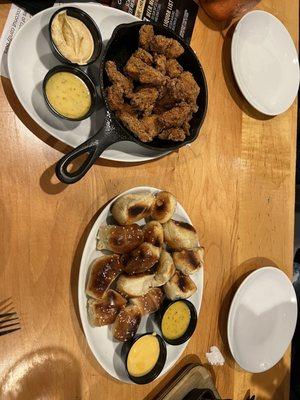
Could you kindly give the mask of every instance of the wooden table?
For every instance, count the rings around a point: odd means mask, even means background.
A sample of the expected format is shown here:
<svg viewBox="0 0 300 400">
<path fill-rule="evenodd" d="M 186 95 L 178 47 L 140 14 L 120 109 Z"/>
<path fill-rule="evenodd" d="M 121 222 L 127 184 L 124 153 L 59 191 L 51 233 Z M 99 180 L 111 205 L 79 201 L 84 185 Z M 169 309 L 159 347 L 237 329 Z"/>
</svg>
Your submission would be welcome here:
<svg viewBox="0 0 300 400">
<path fill-rule="evenodd" d="M 44 132 L 29 118 L 16 99 L 8 80 L 2 79 L 0 98 L 1 127 L 0 246 L 0 311 L 5 307 L 3 301 L 9 298 L 21 318 L 22 329 L 15 333 L 0 337 L 0 399 L 107 399 L 111 400 L 152 399 L 157 391 L 179 368 L 188 362 L 200 359 L 202 363 L 206 363 L 205 354 L 211 345 L 218 345 L 226 357 L 226 366 L 211 368 L 220 395 L 237 400 L 244 399 L 249 389 L 259 399 L 288 400 L 290 360 L 289 352 L 276 366 L 266 373 L 253 375 L 240 370 L 231 359 L 226 342 L 226 321 L 229 303 L 241 277 L 258 266 L 276 265 L 292 276 L 295 170 L 296 104 L 282 115 L 274 118 L 267 118 L 253 110 L 242 97 L 233 79 L 230 67 L 229 50 L 232 30 L 222 32 L 200 10 L 194 32 L 192 45 L 204 66 L 209 88 L 209 109 L 202 131 L 196 143 L 157 161 L 140 165 L 125 165 L 100 161 L 83 180 L 73 186 L 65 186 L 53 177 L 55 163 L 68 148 Z M 185 207 L 200 234 L 201 241 L 206 249 L 205 286 L 198 327 L 179 364 L 164 378 L 145 386 L 125 385 L 109 377 L 95 360 L 87 344 L 78 319 L 77 282 L 81 254 L 88 233 L 101 207 L 118 193 L 137 185 L 149 185 L 171 191 Z M 299 1 L 263 0 L 258 7 L 277 15 L 287 28 L 297 43 Z M 0 9 L 1 30 L 4 24 L 10 6 L 1 4 Z"/>
</svg>

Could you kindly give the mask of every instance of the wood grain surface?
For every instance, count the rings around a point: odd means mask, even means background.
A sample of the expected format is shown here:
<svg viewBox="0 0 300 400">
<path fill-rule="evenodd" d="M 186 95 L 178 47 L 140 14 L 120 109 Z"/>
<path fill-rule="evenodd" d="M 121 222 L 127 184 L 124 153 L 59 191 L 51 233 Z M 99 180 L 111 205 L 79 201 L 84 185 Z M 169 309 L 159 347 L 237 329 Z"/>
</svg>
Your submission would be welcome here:
<svg viewBox="0 0 300 400">
<path fill-rule="evenodd" d="M 13 92 L 9 80 L 2 78 L 0 93 L 0 141 L 1 149 L 0 222 L 0 312 L 4 307 L 4 301 L 8 299 L 20 316 L 22 329 L 14 333 L 0 338 L 0 398 L 4 400 L 67 399 L 150 400 L 182 366 L 191 361 L 206 363 L 205 354 L 211 345 L 218 345 L 226 358 L 226 366 L 210 368 L 218 390 L 225 399 L 244 400 L 249 393 L 256 395 L 258 400 L 287 400 L 289 391 L 290 357 L 289 353 L 271 370 L 262 374 L 250 374 L 239 369 L 230 356 L 226 340 L 226 324 L 229 305 L 238 284 L 245 275 L 259 266 L 275 265 L 292 275 L 293 247 L 296 134 L 296 103 L 282 116 L 268 118 L 258 113 L 243 99 L 233 79 L 229 53 L 232 30 L 215 24 L 200 10 L 193 35 L 192 46 L 201 60 L 207 77 L 209 92 L 208 113 L 200 136 L 194 144 L 154 162 L 138 165 L 126 165 L 100 160 L 82 181 L 70 187 L 59 183 L 53 175 L 55 163 L 68 148 L 39 128 L 23 110 Z M 200 235 L 201 243 L 206 249 L 205 281 L 204 296 L 197 329 L 180 361 L 168 375 L 150 384 L 143 386 L 122 384 L 108 376 L 93 357 L 83 334 L 78 316 L 77 291 L 78 272 L 82 250 L 89 230 L 104 204 L 122 191 L 142 184 L 170 190 L 185 207 Z M 258 7 L 274 14 L 284 23 L 297 45 L 299 21 L 299 1 L 262 0 Z M 0 22 L 2 31 L 10 5 L 0 4 Z"/>
</svg>

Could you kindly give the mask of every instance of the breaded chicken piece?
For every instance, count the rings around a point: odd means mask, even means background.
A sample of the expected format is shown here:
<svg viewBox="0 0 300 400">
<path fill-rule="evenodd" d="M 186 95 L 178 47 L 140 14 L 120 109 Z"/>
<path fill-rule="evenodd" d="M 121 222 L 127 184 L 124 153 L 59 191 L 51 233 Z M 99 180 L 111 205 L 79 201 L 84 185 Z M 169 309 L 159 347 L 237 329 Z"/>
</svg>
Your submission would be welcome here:
<svg viewBox="0 0 300 400">
<path fill-rule="evenodd" d="M 165 56 L 162 54 L 155 54 L 154 57 L 154 62 L 156 69 L 162 73 L 164 76 L 166 73 L 166 64 L 167 60 Z"/>
<path fill-rule="evenodd" d="M 141 112 L 145 115 L 149 115 L 152 113 L 154 105 L 158 97 L 158 93 L 159 93 L 157 89 L 153 87 L 144 87 L 146 88 L 141 88 L 139 89 L 130 96 L 130 102 L 133 107 L 137 110 Z"/>
<path fill-rule="evenodd" d="M 191 108 L 188 104 L 184 103 L 182 103 L 161 114 L 158 118 L 158 122 L 159 126 L 163 129 L 166 129 L 174 127 L 181 127 L 185 122 L 191 118 Z"/>
<path fill-rule="evenodd" d="M 105 69 L 107 74 L 109 78 L 112 83 L 118 85 L 120 89 L 122 89 L 125 95 L 126 95 L 132 92 L 133 88 L 133 82 L 122 74 L 122 73 L 118 71 L 116 65 L 114 61 L 107 61 L 105 64 Z"/>
<path fill-rule="evenodd" d="M 126 112 L 121 112 L 117 114 L 117 115 L 127 129 L 134 133 L 142 142 L 147 142 L 152 141 L 154 137 L 158 135 L 158 130 L 156 126 L 156 119 L 154 115 L 149 116 L 142 119 L 138 119 L 135 115 L 132 115 Z"/>
<path fill-rule="evenodd" d="M 168 59 L 166 63 L 166 71 L 167 75 L 171 78 L 177 78 L 183 72 L 183 68 L 176 59 Z"/>
<path fill-rule="evenodd" d="M 161 85 L 165 83 L 165 76 L 161 72 L 150 66 L 145 63 L 135 56 L 131 56 L 127 62 L 124 68 L 124 72 L 133 79 L 140 82 L 140 83 L 149 84 L 156 86 L 157 85 Z"/>
<path fill-rule="evenodd" d="M 158 121 L 158 115 L 154 114 L 151 114 L 153 115 L 143 117 L 142 120 L 143 123 L 147 130 L 149 135 L 151 136 L 152 140 L 160 133 L 161 129 L 159 126 Z"/>
<path fill-rule="evenodd" d="M 171 80 L 167 81 L 165 86 L 163 90 L 162 96 L 158 103 L 159 107 L 160 106 L 166 107 L 180 101 L 183 101 L 189 104 L 192 108 L 193 113 L 198 111 L 197 102 L 197 98 L 199 94 L 200 89 L 192 74 L 187 71 L 181 73 L 179 77 Z"/>
<path fill-rule="evenodd" d="M 138 58 L 145 63 L 149 65 L 152 65 L 153 61 L 153 56 L 149 52 L 142 48 L 138 48 L 133 54 L 134 56 Z"/>
<path fill-rule="evenodd" d="M 145 50 L 149 50 L 150 48 L 150 44 L 154 36 L 154 32 L 153 27 L 152 25 L 148 25 L 144 24 L 140 29 L 139 34 L 139 43 L 140 47 L 144 48 Z"/>
<path fill-rule="evenodd" d="M 135 114 L 135 109 L 129 104 L 125 102 L 123 92 L 117 84 L 115 84 L 107 88 L 107 98 L 110 108 L 114 111 L 119 111 L 126 112 L 133 115 Z"/>
<path fill-rule="evenodd" d="M 181 45 L 177 40 L 160 35 L 156 35 L 151 39 L 150 46 L 150 50 L 157 53 L 162 54 L 166 56 L 166 58 L 177 58 L 184 53 L 184 49 Z"/>
<path fill-rule="evenodd" d="M 124 102 L 123 91 L 118 87 L 119 86 L 115 84 L 107 88 L 107 98 L 110 108 L 114 111 L 121 110 L 124 104 Z"/>
<path fill-rule="evenodd" d="M 189 122 L 186 121 L 186 123 L 185 121 L 181 128 L 184 130 L 186 136 L 189 136 L 190 134 L 190 126 Z"/>
<path fill-rule="evenodd" d="M 185 131 L 181 128 L 170 128 L 164 130 L 158 135 L 159 139 L 166 140 L 179 141 L 183 141 L 186 137 Z"/>
</svg>

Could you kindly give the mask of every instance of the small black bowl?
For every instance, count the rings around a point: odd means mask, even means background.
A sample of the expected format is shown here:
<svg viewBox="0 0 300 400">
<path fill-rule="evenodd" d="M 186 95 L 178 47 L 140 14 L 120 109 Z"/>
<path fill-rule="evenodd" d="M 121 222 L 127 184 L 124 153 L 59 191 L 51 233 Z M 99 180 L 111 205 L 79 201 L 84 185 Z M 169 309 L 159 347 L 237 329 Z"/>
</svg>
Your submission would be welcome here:
<svg viewBox="0 0 300 400">
<path fill-rule="evenodd" d="M 161 333 L 163 338 L 168 344 L 173 345 L 179 345 L 185 342 L 191 337 L 195 330 L 197 323 L 197 312 L 193 304 L 189 301 L 185 299 L 177 299 L 179 300 L 171 301 L 166 301 L 158 312 L 157 311 L 156 319 L 160 328 Z M 184 302 L 188 307 L 190 311 L 190 322 L 188 327 L 184 334 L 180 337 L 172 340 L 167 338 L 163 335 L 162 328 L 161 326 L 163 317 L 165 313 L 170 306 L 177 302 Z"/>
<path fill-rule="evenodd" d="M 43 83 L 43 92 L 44 98 L 48 107 L 53 114 L 59 117 L 67 120 L 76 121 L 80 121 L 87 118 L 94 112 L 97 96 L 96 88 L 94 84 L 87 74 L 81 70 L 72 66 L 60 65 L 55 67 L 48 71 L 44 78 Z M 46 94 L 46 86 L 47 82 L 51 76 L 59 72 L 69 72 L 77 76 L 85 83 L 89 90 L 91 95 L 91 105 L 89 111 L 83 116 L 79 118 L 73 118 L 67 117 L 57 112 L 55 108 L 50 103 Z"/>
<path fill-rule="evenodd" d="M 146 384 L 152 381 L 158 377 L 162 370 L 165 364 L 167 353 L 165 342 L 159 334 L 155 334 L 159 342 L 160 349 L 160 353 L 156 364 L 150 372 L 144 376 L 138 377 L 131 376 L 127 368 L 127 361 L 130 350 L 135 342 L 142 337 L 146 335 L 152 335 L 154 332 L 146 332 L 146 333 L 139 335 L 135 337 L 130 341 L 124 343 L 121 353 L 123 357 L 126 370 L 130 379 L 134 382 L 138 384 Z"/>
<path fill-rule="evenodd" d="M 50 43 L 54 54 L 61 62 L 66 63 L 71 65 L 75 65 L 83 67 L 92 63 L 96 61 L 99 57 L 101 53 L 103 44 L 101 34 L 95 22 L 87 13 L 82 10 L 78 8 L 72 7 L 64 7 L 58 9 L 52 16 L 49 22 L 49 31 Z M 78 19 L 82 21 L 86 26 L 89 30 L 93 38 L 94 44 L 94 51 L 91 57 L 86 64 L 82 64 L 72 63 L 71 61 L 62 55 L 57 47 L 54 42 L 52 38 L 51 28 L 53 20 L 56 15 L 62 11 L 66 11 L 68 15 Z"/>
</svg>

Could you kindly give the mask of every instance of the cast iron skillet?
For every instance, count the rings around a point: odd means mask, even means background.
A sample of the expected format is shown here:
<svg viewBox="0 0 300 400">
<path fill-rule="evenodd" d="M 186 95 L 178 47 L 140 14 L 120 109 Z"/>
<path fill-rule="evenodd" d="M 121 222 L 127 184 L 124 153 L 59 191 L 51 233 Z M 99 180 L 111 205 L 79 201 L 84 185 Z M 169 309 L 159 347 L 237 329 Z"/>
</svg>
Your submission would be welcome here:
<svg viewBox="0 0 300 400">
<path fill-rule="evenodd" d="M 170 30 L 159 25 L 151 23 L 154 27 L 155 34 L 161 34 L 178 40 L 185 50 L 178 60 L 184 69 L 191 72 L 200 87 L 200 92 L 197 102 L 199 109 L 193 116 L 190 122 L 190 136 L 186 138 L 183 142 L 163 141 L 156 138 L 151 143 L 143 143 L 132 133 L 119 122 L 110 108 L 106 97 L 106 93 L 105 89 L 111 84 L 109 81 L 105 71 L 105 62 L 109 60 L 115 61 L 119 70 L 121 70 L 132 54 L 138 47 L 139 28 L 148 22 L 141 21 L 128 24 L 122 24 L 116 27 L 105 49 L 100 65 L 100 90 L 102 94 L 106 111 L 106 115 L 103 125 L 97 133 L 82 144 L 63 157 L 56 165 L 56 175 L 62 182 L 70 184 L 79 180 L 83 177 L 106 148 L 119 141 L 132 141 L 158 152 L 173 151 L 185 145 L 194 141 L 197 137 L 206 114 L 208 97 L 206 81 L 203 69 L 194 51 L 179 37 Z M 88 153 L 88 157 L 78 169 L 74 172 L 69 172 L 67 168 L 72 161 L 84 153 Z"/>
</svg>

